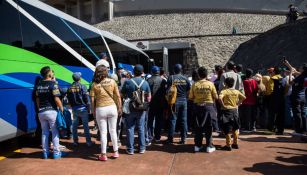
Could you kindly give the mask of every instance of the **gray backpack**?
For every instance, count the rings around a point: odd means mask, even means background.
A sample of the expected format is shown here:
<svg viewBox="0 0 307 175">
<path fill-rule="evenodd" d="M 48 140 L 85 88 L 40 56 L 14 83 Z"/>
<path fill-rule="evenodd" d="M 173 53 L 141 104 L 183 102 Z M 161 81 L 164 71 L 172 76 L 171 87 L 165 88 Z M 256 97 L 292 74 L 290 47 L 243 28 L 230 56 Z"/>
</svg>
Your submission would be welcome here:
<svg viewBox="0 0 307 175">
<path fill-rule="evenodd" d="M 132 78 L 131 80 L 136 87 L 136 90 L 132 93 L 133 95 L 130 104 L 130 111 L 146 111 L 148 108 L 148 102 L 146 102 L 145 97 L 145 91 L 142 90 L 141 87 L 145 81 L 146 80 L 142 80 L 142 81 L 139 86 Z"/>
</svg>

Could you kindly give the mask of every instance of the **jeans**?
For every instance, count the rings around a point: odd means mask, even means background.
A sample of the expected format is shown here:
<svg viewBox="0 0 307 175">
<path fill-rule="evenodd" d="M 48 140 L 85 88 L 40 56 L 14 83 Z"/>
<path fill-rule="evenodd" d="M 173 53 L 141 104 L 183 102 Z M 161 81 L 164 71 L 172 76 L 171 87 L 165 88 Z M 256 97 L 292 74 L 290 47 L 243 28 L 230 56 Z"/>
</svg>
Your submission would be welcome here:
<svg viewBox="0 0 307 175">
<path fill-rule="evenodd" d="M 284 100 L 285 104 L 285 126 L 291 128 L 292 128 L 293 124 L 293 114 L 291 106 L 291 101 L 290 96 L 285 96 L 285 102 Z"/>
<path fill-rule="evenodd" d="M 86 110 L 73 110 L 73 130 L 72 128 L 73 134 L 73 139 L 75 143 L 78 143 L 78 138 L 77 131 L 79 123 L 79 117 L 81 118 L 83 127 L 84 129 L 84 133 L 86 138 L 86 142 L 89 143 L 91 143 L 91 139 L 89 129 L 88 122 L 89 118 L 88 113 Z"/>
<path fill-rule="evenodd" d="M 128 115 L 127 116 L 126 120 L 127 130 L 127 150 L 130 152 L 134 152 L 134 130 L 136 126 L 138 129 L 138 136 L 139 146 L 139 150 L 145 150 L 145 117 L 147 112 L 146 111 L 143 111 L 139 112 L 132 112 Z"/>
<path fill-rule="evenodd" d="M 305 107 L 306 103 L 305 100 L 307 100 L 303 97 L 299 98 L 295 97 L 291 97 L 291 102 L 293 114 L 295 130 L 297 133 L 301 133 L 307 131 L 307 123 Z"/>
<path fill-rule="evenodd" d="M 185 141 L 185 140 L 187 136 L 187 102 L 185 101 L 177 101 L 175 105 L 175 111 L 171 114 L 170 121 L 170 126 L 168 135 L 168 139 L 169 141 L 173 141 L 174 132 L 175 132 L 177 118 L 178 119 L 180 120 L 181 137 L 181 141 Z"/>
<path fill-rule="evenodd" d="M 146 146 L 150 141 L 151 143 L 152 138 L 149 138 L 148 128 L 147 123 L 148 125 L 148 111 L 144 111 L 146 112 L 145 117 L 145 122 L 144 123 L 145 127 L 144 125 L 145 137 L 145 142 Z"/>
<path fill-rule="evenodd" d="M 163 109 L 158 109 L 153 107 L 149 109 L 148 116 L 148 121 L 147 125 L 148 133 L 149 142 L 151 142 L 154 137 L 156 140 L 160 140 L 161 138 L 161 133 L 163 118 Z"/>
<path fill-rule="evenodd" d="M 39 113 L 38 112 L 38 116 L 41 124 L 42 132 L 42 144 L 43 152 L 48 153 L 49 151 L 49 129 L 51 128 L 52 135 L 53 149 L 54 154 L 58 154 L 60 153 L 59 144 L 59 131 L 58 131 L 56 123 L 57 111 L 53 110 L 50 110 Z"/>
</svg>

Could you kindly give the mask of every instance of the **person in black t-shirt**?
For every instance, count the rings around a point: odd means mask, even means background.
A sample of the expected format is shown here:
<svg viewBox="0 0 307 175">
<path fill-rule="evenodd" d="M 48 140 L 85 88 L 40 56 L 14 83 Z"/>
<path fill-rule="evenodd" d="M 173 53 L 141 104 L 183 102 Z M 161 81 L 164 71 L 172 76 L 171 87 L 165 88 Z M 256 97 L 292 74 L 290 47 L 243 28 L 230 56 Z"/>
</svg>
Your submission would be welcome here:
<svg viewBox="0 0 307 175">
<path fill-rule="evenodd" d="M 148 129 L 149 142 L 151 142 L 153 138 L 157 141 L 160 141 L 161 137 L 161 132 L 163 120 L 163 112 L 164 106 L 166 102 L 165 100 L 166 86 L 166 80 L 162 79 L 160 75 L 160 68 L 156 66 L 153 66 L 151 72 L 152 70 L 152 77 L 151 77 L 147 80 L 152 93 L 152 98 L 149 106 L 150 106 L 148 114 L 148 121 L 147 125 Z M 154 125 L 155 122 L 155 127 Z"/>
<path fill-rule="evenodd" d="M 63 106 L 60 99 L 61 95 L 57 84 L 52 80 L 54 76 L 53 72 L 49 66 L 46 66 L 41 69 L 40 73 L 43 78 L 38 84 L 35 90 L 36 98 L 36 102 L 38 109 L 38 116 L 41 124 L 42 130 L 42 136 L 43 158 L 46 159 L 50 156 L 49 149 L 49 128 L 51 128 L 52 134 L 52 140 L 54 149 L 53 150 L 53 159 L 61 158 L 65 153 L 60 152 L 59 143 L 59 132 L 57 128 L 56 122 L 57 114 L 57 109 L 58 107 L 62 113 L 63 111 Z"/>
</svg>

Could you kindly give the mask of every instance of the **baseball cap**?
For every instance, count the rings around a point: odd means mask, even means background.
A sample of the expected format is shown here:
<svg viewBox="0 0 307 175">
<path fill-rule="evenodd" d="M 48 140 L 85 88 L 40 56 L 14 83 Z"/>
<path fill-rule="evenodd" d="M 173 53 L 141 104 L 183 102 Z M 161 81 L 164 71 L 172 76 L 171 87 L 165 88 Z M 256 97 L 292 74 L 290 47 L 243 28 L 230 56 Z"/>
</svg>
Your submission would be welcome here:
<svg viewBox="0 0 307 175">
<path fill-rule="evenodd" d="M 82 73 L 80 72 L 74 72 L 72 76 L 75 81 L 79 81 L 81 79 Z"/>
<path fill-rule="evenodd" d="M 101 52 L 100 55 L 102 57 L 107 57 L 107 53 L 105 52 Z"/>
<path fill-rule="evenodd" d="M 109 62 L 103 59 L 100 60 L 96 62 L 96 67 L 100 66 L 101 65 L 102 65 L 108 68 L 110 67 Z"/>
<path fill-rule="evenodd" d="M 182 65 L 180 64 L 176 64 L 174 67 L 174 71 L 178 71 L 182 70 Z"/>
<path fill-rule="evenodd" d="M 157 66 L 153 66 L 151 70 L 152 73 L 155 74 L 159 74 L 160 70 L 161 69 Z"/>
<path fill-rule="evenodd" d="M 144 69 L 142 65 L 138 64 L 134 67 L 134 71 L 141 72 L 143 72 Z"/>
</svg>

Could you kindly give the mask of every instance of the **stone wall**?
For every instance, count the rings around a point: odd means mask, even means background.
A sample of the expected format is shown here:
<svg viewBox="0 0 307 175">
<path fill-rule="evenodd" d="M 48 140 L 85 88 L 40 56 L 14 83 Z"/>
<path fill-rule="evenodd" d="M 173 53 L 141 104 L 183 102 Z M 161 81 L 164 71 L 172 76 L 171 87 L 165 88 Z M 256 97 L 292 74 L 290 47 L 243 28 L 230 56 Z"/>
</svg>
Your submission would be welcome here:
<svg viewBox="0 0 307 175">
<path fill-rule="evenodd" d="M 175 13 L 173 14 L 166 14 L 146 15 L 132 16 L 118 17 L 113 20 L 100 23 L 95 26 L 103 30 L 109 31 L 128 40 L 150 40 L 150 42 L 190 42 L 191 44 L 195 44 L 197 55 L 199 65 L 203 65 L 212 68 L 216 64 L 224 64 L 228 61 L 240 44 L 245 42 L 261 33 L 265 32 L 285 22 L 285 16 L 252 14 L 226 13 Z M 239 35 L 232 35 L 232 32 L 234 27 L 235 27 Z"/>
<path fill-rule="evenodd" d="M 245 42 L 257 35 L 253 35 L 241 36 L 235 35 L 233 36 L 213 36 L 194 38 L 185 38 L 169 39 L 153 41 L 154 42 L 190 42 L 191 44 L 195 44 L 195 48 L 197 52 L 198 64 L 202 66 L 205 66 L 209 68 L 213 68 L 215 64 L 220 64 L 222 65 L 226 63 L 233 54 L 240 44 Z"/>
<path fill-rule="evenodd" d="M 262 33 L 272 28 L 285 22 L 285 16 L 269 15 L 244 14 L 226 13 L 190 13 L 186 14 L 170 14 L 148 15 L 132 16 L 118 17 L 113 20 L 100 23 L 95 26 L 103 30 L 109 31 L 128 40 L 139 40 L 152 38 L 173 37 L 203 35 L 210 35 L 231 34 L 233 27 L 236 27 L 240 33 Z"/>
</svg>

